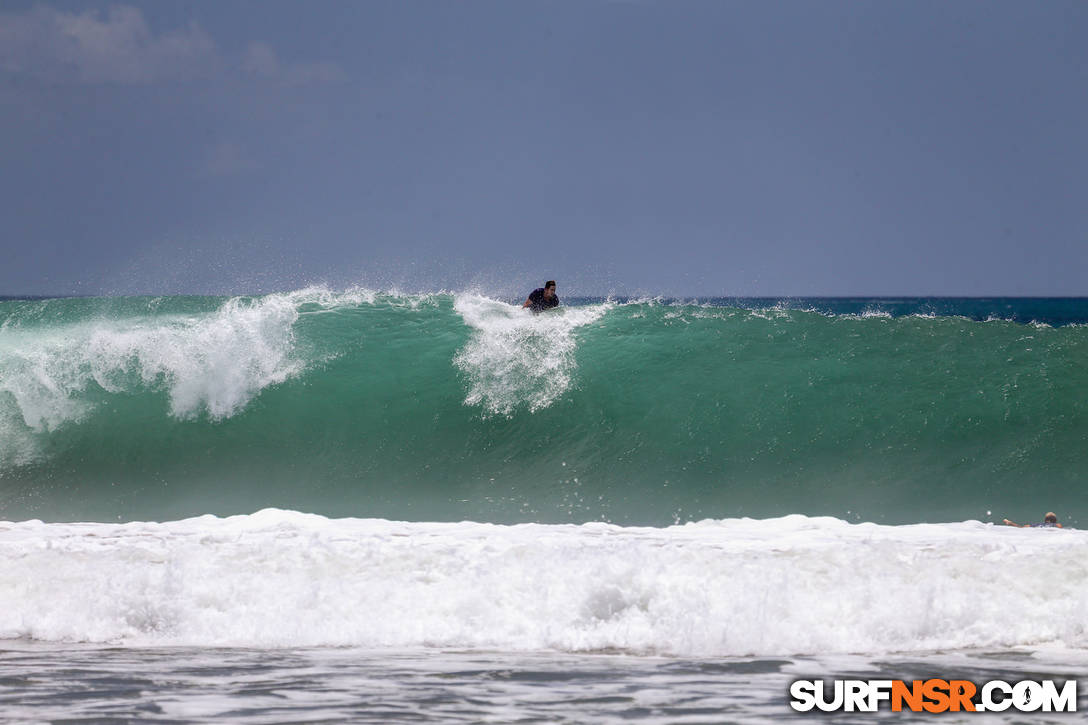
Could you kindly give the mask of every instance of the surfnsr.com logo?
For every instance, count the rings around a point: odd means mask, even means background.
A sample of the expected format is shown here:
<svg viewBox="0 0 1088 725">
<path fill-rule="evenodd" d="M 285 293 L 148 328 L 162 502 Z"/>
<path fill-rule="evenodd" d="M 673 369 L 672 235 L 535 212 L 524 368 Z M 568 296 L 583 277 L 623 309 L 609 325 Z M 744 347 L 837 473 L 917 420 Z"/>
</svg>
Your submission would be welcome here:
<svg viewBox="0 0 1088 725">
<path fill-rule="evenodd" d="M 797 680 L 790 685 L 790 705 L 795 711 L 806 712 L 816 709 L 821 711 L 874 712 L 886 707 L 895 712 L 1002 712 L 1010 709 L 1022 712 L 1075 712 L 1077 702 L 1077 681 L 1070 679 L 1059 685 L 1053 680 L 1008 682 L 993 679 L 979 686 L 968 680 L 927 679 L 910 681 L 896 680 Z"/>
</svg>

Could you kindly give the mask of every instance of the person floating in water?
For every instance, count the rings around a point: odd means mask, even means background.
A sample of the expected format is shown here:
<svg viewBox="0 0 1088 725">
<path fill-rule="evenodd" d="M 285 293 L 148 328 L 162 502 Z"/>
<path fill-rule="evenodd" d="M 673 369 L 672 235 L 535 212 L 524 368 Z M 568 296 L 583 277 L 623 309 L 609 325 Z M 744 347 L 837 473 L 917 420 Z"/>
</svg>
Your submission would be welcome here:
<svg viewBox="0 0 1088 725">
<path fill-rule="evenodd" d="M 1047 512 L 1044 518 L 1044 522 L 1040 524 L 1018 524 L 1008 519 L 1003 519 L 1004 524 L 1006 525 L 1018 527 L 1051 527 L 1062 528 L 1062 525 L 1058 522 L 1056 514 L 1052 512 Z"/>
<path fill-rule="evenodd" d="M 530 308 L 532 312 L 537 313 L 559 306 L 559 299 L 555 292 L 556 284 L 555 280 L 548 280 L 543 288 L 537 288 L 531 292 L 523 305 L 523 308 Z"/>
</svg>

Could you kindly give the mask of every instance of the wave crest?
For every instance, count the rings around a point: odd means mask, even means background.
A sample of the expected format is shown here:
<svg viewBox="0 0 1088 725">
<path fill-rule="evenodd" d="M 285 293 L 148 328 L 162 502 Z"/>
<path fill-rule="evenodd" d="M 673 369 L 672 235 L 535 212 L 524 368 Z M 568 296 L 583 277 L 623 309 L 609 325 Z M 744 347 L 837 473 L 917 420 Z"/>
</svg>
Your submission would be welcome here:
<svg viewBox="0 0 1088 725">
<path fill-rule="evenodd" d="M 34 436 L 83 419 L 94 407 L 95 388 L 111 393 L 134 393 L 141 389 L 166 390 L 171 415 L 182 420 L 205 414 L 212 420 L 226 419 L 243 409 L 262 390 L 299 374 L 308 364 L 297 352 L 293 327 L 302 309 L 312 306 L 322 309 L 373 302 L 374 294 L 363 289 L 337 293 L 318 287 L 256 298 L 238 297 L 228 299 L 212 312 L 185 314 L 145 314 L 44 325 L 32 315 L 26 320 L 6 319 L 0 344 L 0 451 L 7 462 L 24 463 L 33 458 Z"/>
<path fill-rule="evenodd" d="M 575 368 L 576 329 L 601 319 L 611 305 L 605 304 L 574 308 L 566 307 L 536 316 L 519 307 L 476 295 L 464 295 L 456 297 L 454 308 L 473 330 L 472 337 L 456 355 L 454 362 L 470 383 L 465 405 L 480 405 L 489 413 L 509 416 L 522 406 L 533 412 L 552 405 L 571 385 Z"/>
</svg>

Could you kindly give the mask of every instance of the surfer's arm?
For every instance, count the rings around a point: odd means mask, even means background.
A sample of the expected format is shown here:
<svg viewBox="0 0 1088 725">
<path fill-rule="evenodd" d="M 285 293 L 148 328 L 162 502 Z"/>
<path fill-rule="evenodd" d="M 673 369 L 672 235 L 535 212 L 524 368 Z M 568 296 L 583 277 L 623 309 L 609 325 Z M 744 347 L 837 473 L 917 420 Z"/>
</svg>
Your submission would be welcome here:
<svg viewBox="0 0 1088 725">
<path fill-rule="evenodd" d="M 1006 518 L 1002 520 L 1005 525 L 1017 527 L 1025 527 L 1029 525 L 1021 525 L 1014 522 Z"/>
<path fill-rule="evenodd" d="M 527 298 L 523 305 L 523 309 L 524 308 L 530 307 L 531 303 L 531 298 Z"/>
</svg>

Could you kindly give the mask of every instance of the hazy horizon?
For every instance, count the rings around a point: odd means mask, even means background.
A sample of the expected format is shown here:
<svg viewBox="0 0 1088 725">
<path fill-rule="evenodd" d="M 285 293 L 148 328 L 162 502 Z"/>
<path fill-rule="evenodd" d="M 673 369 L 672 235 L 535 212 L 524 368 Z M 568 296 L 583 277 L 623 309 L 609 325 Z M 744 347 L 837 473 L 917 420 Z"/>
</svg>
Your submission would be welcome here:
<svg viewBox="0 0 1088 725">
<path fill-rule="evenodd" d="M 316 284 L 412 290 L 474 290 L 514 298 L 554 277 L 562 294 L 688 297 L 980 297 L 1088 296 L 1088 206 L 1081 200 L 1088 177 L 1088 5 L 1075 2 L 850 3 L 574 2 L 355 3 L 43 2 L 9 0 L 0 11 L 0 295 L 256 294 Z"/>
</svg>

